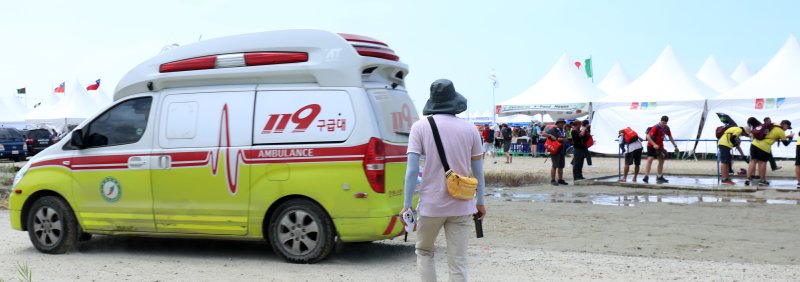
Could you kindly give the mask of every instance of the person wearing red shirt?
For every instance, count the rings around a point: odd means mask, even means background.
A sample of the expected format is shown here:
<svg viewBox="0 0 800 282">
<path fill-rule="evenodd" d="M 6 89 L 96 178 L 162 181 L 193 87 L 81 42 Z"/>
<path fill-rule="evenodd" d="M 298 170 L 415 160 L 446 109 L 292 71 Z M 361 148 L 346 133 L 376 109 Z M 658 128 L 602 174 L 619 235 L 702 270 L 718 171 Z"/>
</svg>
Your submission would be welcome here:
<svg viewBox="0 0 800 282">
<path fill-rule="evenodd" d="M 663 142 L 665 137 L 669 137 L 670 141 L 676 150 L 677 146 L 671 133 L 670 128 L 666 125 L 669 119 L 668 116 L 662 116 L 659 123 L 649 129 L 646 135 L 647 141 L 647 161 L 644 175 L 643 182 L 648 183 L 652 163 L 655 157 L 658 159 L 657 174 L 656 183 L 660 184 L 669 182 L 663 175 L 663 165 L 667 154 Z"/>
</svg>

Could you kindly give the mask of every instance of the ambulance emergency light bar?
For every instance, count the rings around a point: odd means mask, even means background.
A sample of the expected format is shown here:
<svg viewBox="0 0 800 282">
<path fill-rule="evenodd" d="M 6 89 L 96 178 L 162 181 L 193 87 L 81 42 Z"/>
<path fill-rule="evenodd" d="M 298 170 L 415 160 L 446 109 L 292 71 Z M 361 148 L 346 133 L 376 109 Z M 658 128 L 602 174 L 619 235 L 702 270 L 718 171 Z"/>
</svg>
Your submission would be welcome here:
<svg viewBox="0 0 800 282">
<path fill-rule="evenodd" d="M 161 64 L 159 68 L 159 73 L 224 68 L 295 63 L 308 62 L 308 54 L 303 52 L 254 52 L 252 53 L 245 53 L 214 55 L 194 58 L 182 60 Z M 358 35 L 339 33 L 342 38 L 351 43 L 359 55 L 378 58 L 395 61 L 399 61 L 399 57 L 395 54 L 393 50 L 389 49 L 387 44 L 370 37 Z"/>
</svg>

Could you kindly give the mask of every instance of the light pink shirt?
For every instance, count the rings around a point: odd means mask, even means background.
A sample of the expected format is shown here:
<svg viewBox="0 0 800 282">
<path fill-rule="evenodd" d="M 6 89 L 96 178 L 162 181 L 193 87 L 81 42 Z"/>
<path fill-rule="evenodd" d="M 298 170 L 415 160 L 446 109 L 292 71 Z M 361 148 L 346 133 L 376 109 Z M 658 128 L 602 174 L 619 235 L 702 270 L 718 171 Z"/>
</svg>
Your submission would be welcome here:
<svg viewBox="0 0 800 282">
<path fill-rule="evenodd" d="M 418 214 L 430 217 L 460 216 L 473 214 L 477 212 L 475 200 L 465 201 L 452 198 L 447 190 L 443 166 L 439 156 L 428 119 L 424 117 L 413 124 L 410 134 L 408 153 L 417 153 L 425 157 L 425 165 L 419 193 L 419 203 L 417 207 Z M 461 176 L 470 176 L 471 156 L 482 156 L 482 143 L 479 133 L 473 125 L 466 121 L 452 115 L 436 114 L 434 117 L 450 168 Z"/>
</svg>

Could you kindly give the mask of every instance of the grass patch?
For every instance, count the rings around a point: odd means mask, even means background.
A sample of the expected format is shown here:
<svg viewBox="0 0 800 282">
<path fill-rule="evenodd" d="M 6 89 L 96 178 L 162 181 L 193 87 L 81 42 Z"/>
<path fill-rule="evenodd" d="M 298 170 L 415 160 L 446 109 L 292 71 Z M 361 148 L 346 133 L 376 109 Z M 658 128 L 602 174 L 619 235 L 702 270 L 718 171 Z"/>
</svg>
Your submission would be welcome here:
<svg viewBox="0 0 800 282">
<path fill-rule="evenodd" d="M 533 184 L 542 183 L 546 180 L 544 177 L 531 173 L 517 172 L 488 172 L 484 174 L 485 180 L 485 186 L 495 186 L 516 187 Z"/>
</svg>

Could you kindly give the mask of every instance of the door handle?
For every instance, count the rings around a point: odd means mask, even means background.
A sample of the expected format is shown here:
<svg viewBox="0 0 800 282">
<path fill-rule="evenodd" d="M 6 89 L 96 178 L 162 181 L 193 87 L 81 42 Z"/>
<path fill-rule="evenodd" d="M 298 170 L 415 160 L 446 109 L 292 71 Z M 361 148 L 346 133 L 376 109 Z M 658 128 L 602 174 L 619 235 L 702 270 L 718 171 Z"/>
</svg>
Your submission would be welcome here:
<svg viewBox="0 0 800 282">
<path fill-rule="evenodd" d="M 171 166 L 171 161 L 170 163 L 171 157 L 168 155 L 161 155 L 158 160 L 159 168 L 164 169 L 169 169 Z"/>
<path fill-rule="evenodd" d="M 147 165 L 148 162 L 140 157 L 130 157 L 128 160 L 128 167 L 131 168 L 136 168 L 141 167 Z"/>
</svg>

